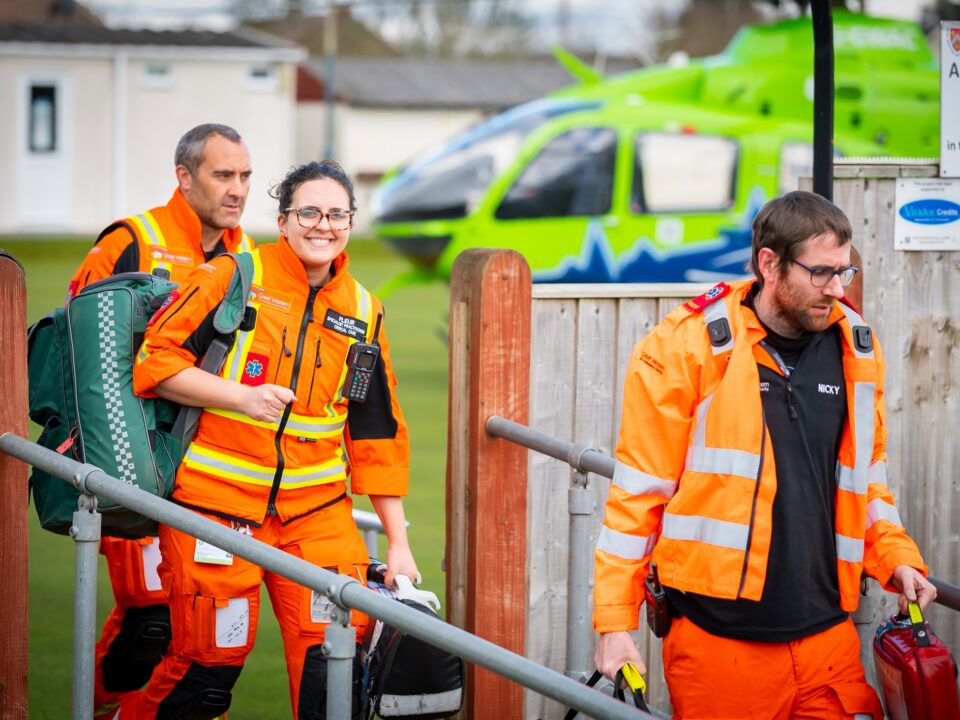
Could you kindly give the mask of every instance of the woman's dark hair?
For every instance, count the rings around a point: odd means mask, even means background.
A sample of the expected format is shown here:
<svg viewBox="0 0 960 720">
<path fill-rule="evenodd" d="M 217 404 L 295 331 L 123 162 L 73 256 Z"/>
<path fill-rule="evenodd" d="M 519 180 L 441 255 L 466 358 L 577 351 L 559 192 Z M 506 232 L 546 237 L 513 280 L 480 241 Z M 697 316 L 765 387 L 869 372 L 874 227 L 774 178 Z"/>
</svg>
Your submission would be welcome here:
<svg viewBox="0 0 960 720">
<path fill-rule="evenodd" d="M 331 160 L 309 162 L 291 169 L 280 183 L 274 185 L 270 192 L 270 196 L 278 200 L 278 209 L 280 214 L 285 214 L 286 209 L 291 207 L 292 197 L 298 188 L 305 183 L 317 179 L 328 178 L 338 183 L 346 192 L 349 198 L 349 210 L 356 211 L 356 204 L 353 183 L 340 165 Z"/>
</svg>

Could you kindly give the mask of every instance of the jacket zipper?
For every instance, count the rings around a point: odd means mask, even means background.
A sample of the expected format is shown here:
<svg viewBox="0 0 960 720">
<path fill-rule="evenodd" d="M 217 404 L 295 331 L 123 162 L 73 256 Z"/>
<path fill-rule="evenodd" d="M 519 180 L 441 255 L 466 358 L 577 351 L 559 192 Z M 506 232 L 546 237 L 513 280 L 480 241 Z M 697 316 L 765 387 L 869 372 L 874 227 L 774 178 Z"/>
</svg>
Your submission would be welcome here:
<svg viewBox="0 0 960 720">
<path fill-rule="evenodd" d="M 766 428 L 765 413 L 761 407 L 762 420 L 761 437 L 761 447 L 757 474 L 751 509 L 750 520 L 740 583 L 738 589 L 737 598 L 740 599 L 745 582 L 754 526 L 755 516 L 760 485 L 763 468 L 766 442 Z"/>
<path fill-rule="evenodd" d="M 312 392 L 317 369 L 321 368 L 322 366 L 320 351 L 321 339 L 319 336 L 316 343 L 316 350 L 314 371 L 311 376 L 311 380 L 308 395 L 307 405 L 309 406 L 312 399 Z"/>
<path fill-rule="evenodd" d="M 299 371 L 302 357 L 306 331 L 313 318 L 313 306 L 320 287 L 311 287 L 309 293 L 305 310 L 302 317 L 297 342 L 293 365 L 290 389 L 295 395 L 297 387 Z M 275 436 L 275 445 L 277 457 L 277 467 L 268 501 L 267 515 L 277 515 L 275 502 L 279 490 L 284 468 L 284 461 L 281 444 L 282 436 L 292 409 L 292 401 L 285 409 Z M 283 352 L 289 357 L 290 352 L 285 345 L 287 328 L 285 326 L 282 335 Z"/>
<path fill-rule="evenodd" d="M 281 356 L 278 361 L 275 371 L 274 384 L 277 384 L 280 366 L 282 365 L 283 357 L 289 357 L 293 354 L 286 345 L 287 330 L 287 326 L 284 326 L 282 332 L 282 340 L 281 338 L 282 351 Z"/>
</svg>

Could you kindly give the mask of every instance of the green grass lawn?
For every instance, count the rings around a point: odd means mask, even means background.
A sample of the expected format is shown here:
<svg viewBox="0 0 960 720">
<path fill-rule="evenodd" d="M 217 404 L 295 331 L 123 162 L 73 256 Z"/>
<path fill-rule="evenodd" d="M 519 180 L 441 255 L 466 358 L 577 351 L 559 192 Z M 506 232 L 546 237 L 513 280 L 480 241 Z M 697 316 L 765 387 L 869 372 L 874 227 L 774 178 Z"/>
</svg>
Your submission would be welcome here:
<svg viewBox="0 0 960 720">
<path fill-rule="evenodd" d="M 435 285 L 400 290 L 383 301 L 388 314 L 386 325 L 400 386 L 398 391 L 410 429 L 412 447 L 410 495 L 405 504 L 412 548 L 423 576 L 424 586 L 444 598 L 444 579 L 440 566 L 444 548 L 444 473 L 446 441 L 448 371 L 447 346 L 441 338 L 448 310 L 447 286 Z M 73 543 L 67 538 L 40 530 L 34 511 L 30 508 L 30 572 L 29 685 L 30 717 L 36 720 L 60 720 L 69 716 L 73 599 Z M 264 591 L 263 600 L 264 613 L 256 645 L 235 688 L 230 720 L 255 720 L 290 717 L 288 690 L 279 634 Z M 32 322 L 62 302 L 68 281 L 89 247 L 90 239 L 38 238 L 24 241 L 0 237 L 0 246 L 18 259 L 25 267 L 28 293 L 28 322 Z M 356 239 L 350 244 L 351 272 L 371 290 L 406 264 L 377 243 Z M 113 604 L 102 560 L 97 614 L 101 622 Z M 364 497 L 356 504 L 362 509 L 371 509 Z"/>
</svg>

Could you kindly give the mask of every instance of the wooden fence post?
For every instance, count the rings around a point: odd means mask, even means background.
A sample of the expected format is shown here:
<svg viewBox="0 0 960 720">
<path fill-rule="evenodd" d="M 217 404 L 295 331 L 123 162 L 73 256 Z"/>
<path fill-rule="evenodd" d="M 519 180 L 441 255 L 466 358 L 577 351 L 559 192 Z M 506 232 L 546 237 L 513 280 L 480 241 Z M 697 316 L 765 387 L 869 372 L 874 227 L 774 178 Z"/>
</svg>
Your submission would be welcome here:
<svg viewBox="0 0 960 720">
<path fill-rule="evenodd" d="M 7 720 L 25 720 L 28 716 L 27 673 L 28 663 L 28 608 L 27 467 L 23 462 L 0 452 L 0 506 L 5 514 L 0 526 L 0 634 L 4 641 L 0 642 L 0 718 Z M 11 432 L 24 437 L 27 433 L 26 287 L 23 268 L 15 258 L 0 250 L 0 348 L 3 352 L 3 361 L 0 365 L 0 433 Z"/>
<path fill-rule="evenodd" d="M 527 451 L 523 447 L 487 435 L 484 425 L 488 417 L 495 414 L 527 425 L 529 412 L 531 275 L 528 265 L 519 253 L 506 250 L 475 249 L 463 253 L 455 262 L 451 276 L 449 429 L 447 468 L 447 517 L 446 556 L 448 619 L 457 626 L 519 654 L 523 654 L 526 596 Z M 466 717 L 475 720 L 522 718 L 522 687 L 473 664 L 467 670 Z"/>
</svg>

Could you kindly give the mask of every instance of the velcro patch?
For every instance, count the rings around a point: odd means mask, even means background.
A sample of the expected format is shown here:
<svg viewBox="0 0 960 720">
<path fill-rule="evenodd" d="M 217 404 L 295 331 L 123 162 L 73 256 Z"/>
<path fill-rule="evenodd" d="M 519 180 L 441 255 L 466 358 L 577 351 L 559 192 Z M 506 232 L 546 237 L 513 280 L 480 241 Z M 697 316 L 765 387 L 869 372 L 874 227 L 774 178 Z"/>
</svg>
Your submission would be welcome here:
<svg viewBox="0 0 960 720">
<path fill-rule="evenodd" d="M 701 312 L 712 303 L 730 293 L 733 288 L 725 282 L 721 282 L 716 285 L 706 292 L 688 301 L 684 305 L 689 311 L 694 313 Z"/>
<path fill-rule="evenodd" d="M 328 308 L 323 324 L 327 328 L 339 333 L 361 341 L 366 338 L 367 330 L 367 323 L 357 318 L 342 315 Z"/>
</svg>

